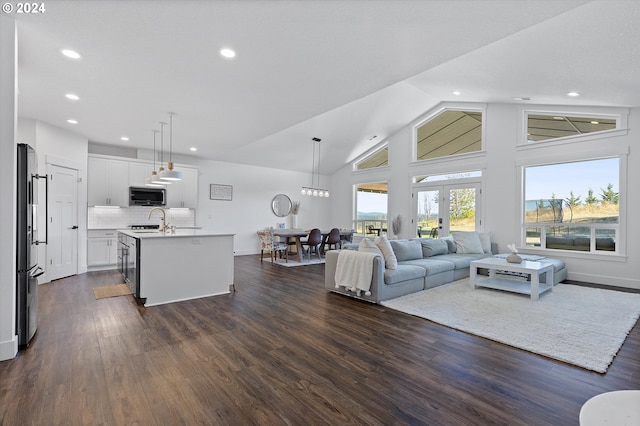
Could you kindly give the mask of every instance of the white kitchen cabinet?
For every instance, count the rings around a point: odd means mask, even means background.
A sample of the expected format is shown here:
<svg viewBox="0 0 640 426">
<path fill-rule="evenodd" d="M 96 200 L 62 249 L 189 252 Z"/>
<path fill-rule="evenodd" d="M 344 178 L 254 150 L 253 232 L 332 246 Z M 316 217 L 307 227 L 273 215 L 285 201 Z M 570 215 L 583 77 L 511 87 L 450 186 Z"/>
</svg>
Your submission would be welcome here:
<svg viewBox="0 0 640 426">
<path fill-rule="evenodd" d="M 153 164 L 144 162 L 129 162 L 129 171 L 128 176 L 129 182 L 129 186 L 133 186 L 140 187 L 145 185 L 145 180 L 150 177 L 153 170 Z"/>
<path fill-rule="evenodd" d="M 117 234 L 116 230 L 88 230 L 87 247 L 87 264 L 89 267 L 104 266 L 115 266 L 117 262 L 117 248 L 118 250 Z"/>
<path fill-rule="evenodd" d="M 88 157 L 87 183 L 88 187 L 88 206 L 113 206 L 128 207 L 128 192 L 129 182 L 128 173 L 129 169 L 126 161 L 110 159 L 98 157 Z"/>
<path fill-rule="evenodd" d="M 182 181 L 173 181 L 172 184 L 167 186 L 167 208 L 197 208 L 198 198 L 198 178 L 199 170 L 195 168 L 191 168 L 178 166 L 174 168 L 182 173 Z"/>
</svg>

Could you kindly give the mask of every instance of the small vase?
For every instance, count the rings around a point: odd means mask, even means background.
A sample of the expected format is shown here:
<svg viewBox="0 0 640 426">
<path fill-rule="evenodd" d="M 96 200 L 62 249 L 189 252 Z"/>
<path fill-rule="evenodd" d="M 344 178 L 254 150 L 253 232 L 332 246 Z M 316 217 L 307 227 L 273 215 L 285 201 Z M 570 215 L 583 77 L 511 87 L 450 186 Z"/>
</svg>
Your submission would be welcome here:
<svg viewBox="0 0 640 426">
<path fill-rule="evenodd" d="M 293 214 L 291 216 L 291 227 L 292 229 L 296 229 L 297 227 L 297 215 Z"/>
<path fill-rule="evenodd" d="M 522 262 L 522 258 L 518 255 L 515 253 L 513 253 L 506 257 L 507 262 L 512 263 L 520 263 Z"/>
</svg>

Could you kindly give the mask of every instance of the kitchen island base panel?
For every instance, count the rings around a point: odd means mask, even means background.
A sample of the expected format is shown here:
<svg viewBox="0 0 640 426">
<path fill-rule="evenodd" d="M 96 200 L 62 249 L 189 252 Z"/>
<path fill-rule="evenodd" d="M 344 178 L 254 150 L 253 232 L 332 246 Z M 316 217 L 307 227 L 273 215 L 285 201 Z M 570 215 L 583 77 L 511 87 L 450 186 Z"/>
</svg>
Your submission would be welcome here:
<svg viewBox="0 0 640 426">
<path fill-rule="evenodd" d="M 195 235 L 191 237 L 173 238 L 140 238 L 140 299 L 146 298 L 145 306 L 150 306 L 230 293 L 229 289 L 233 282 L 234 272 L 233 235 Z"/>
</svg>

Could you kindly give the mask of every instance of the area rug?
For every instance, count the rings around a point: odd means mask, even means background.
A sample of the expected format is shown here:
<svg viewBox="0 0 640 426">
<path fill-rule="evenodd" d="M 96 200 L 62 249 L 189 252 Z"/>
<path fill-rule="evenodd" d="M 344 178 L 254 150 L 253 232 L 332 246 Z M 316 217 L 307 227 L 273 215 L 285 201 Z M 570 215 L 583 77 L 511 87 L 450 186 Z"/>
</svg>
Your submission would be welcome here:
<svg viewBox="0 0 640 426">
<path fill-rule="evenodd" d="M 564 284 L 556 285 L 552 291 L 543 294 L 538 301 L 531 301 L 528 296 L 483 288 L 471 289 L 468 278 L 442 286 L 382 302 L 384 306 L 430 320 L 449 327 L 572 364 L 604 374 L 640 315 L 640 294 L 636 294 Z"/>
<path fill-rule="evenodd" d="M 97 287 L 93 289 L 94 293 L 96 299 L 100 299 L 120 296 L 132 294 L 127 284 L 123 284 L 111 285 L 107 286 Z"/>
<path fill-rule="evenodd" d="M 313 258 L 309 260 L 305 259 L 304 258 L 302 262 L 298 262 L 296 258 L 289 257 L 288 262 L 283 259 L 278 258 L 275 262 L 271 262 L 271 259 L 266 258 L 262 260 L 265 262 L 269 262 L 274 263 L 281 266 L 288 267 L 292 267 L 305 266 L 319 264 L 325 264 L 325 258 L 318 259 L 317 257 L 313 257 Z"/>
</svg>

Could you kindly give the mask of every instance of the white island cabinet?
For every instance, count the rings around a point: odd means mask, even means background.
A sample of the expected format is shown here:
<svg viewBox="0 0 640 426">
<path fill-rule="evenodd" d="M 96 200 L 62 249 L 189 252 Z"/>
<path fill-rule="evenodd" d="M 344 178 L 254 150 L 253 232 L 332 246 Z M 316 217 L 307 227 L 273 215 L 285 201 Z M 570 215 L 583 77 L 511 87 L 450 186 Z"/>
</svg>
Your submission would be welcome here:
<svg viewBox="0 0 640 426">
<path fill-rule="evenodd" d="M 175 230 L 175 234 L 145 231 L 121 230 L 119 232 L 137 239 L 137 264 L 139 288 L 139 297 L 146 306 L 151 306 L 217 295 L 228 294 L 233 287 L 234 269 L 233 234 L 223 234 L 191 229 Z"/>
</svg>

